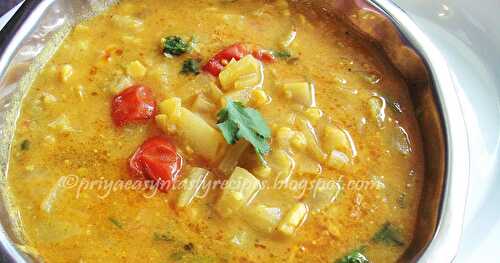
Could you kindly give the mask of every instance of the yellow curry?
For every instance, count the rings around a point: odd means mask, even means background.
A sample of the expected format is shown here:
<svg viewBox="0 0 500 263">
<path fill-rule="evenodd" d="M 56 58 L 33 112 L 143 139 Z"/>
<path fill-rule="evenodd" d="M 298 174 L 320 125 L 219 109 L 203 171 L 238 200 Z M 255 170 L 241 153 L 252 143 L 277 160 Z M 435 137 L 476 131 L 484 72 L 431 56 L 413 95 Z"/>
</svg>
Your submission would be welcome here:
<svg viewBox="0 0 500 263">
<path fill-rule="evenodd" d="M 24 100 L 10 157 L 8 188 L 25 243 L 21 249 L 46 262 L 396 262 L 412 241 L 423 175 L 423 159 L 419 132 L 406 84 L 400 75 L 377 49 L 336 19 L 301 7 L 299 3 L 285 1 L 209 0 L 195 1 L 123 0 L 103 13 L 76 25 L 38 76 Z"/>
</svg>

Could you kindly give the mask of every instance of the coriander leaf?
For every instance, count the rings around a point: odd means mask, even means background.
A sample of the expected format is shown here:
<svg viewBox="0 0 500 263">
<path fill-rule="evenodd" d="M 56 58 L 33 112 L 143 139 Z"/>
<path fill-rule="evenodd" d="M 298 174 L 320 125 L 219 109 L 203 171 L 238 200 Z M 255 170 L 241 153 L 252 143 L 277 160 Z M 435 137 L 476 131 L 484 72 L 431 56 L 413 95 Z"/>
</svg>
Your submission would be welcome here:
<svg viewBox="0 0 500 263">
<path fill-rule="evenodd" d="M 116 219 L 112 217 L 110 217 L 108 218 L 111 223 L 117 227 L 121 229 L 123 228 L 123 225 Z"/>
<path fill-rule="evenodd" d="M 193 73 L 191 74 L 198 75 L 200 72 L 200 64 L 201 60 L 197 59 L 189 59 L 185 60 L 182 66 L 182 68 L 180 72 L 183 74 L 188 74 Z"/>
<path fill-rule="evenodd" d="M 238 124 L 230 120 L 225 121 L 225 122 L 218 124 L 218 126 L 222 133 L 225 139 L 229 144 L 233 144 L 237 142 L 236 136 L 234 136 L 237 132 L 238 128 Z"/>
<path fill-rule="evenodd" d="M 162 40 L 163 44 L 163 52 L 166 56 L 167 55 L 179 56 L 189 51 L 190 49 L 190 45 L 180 37 L 178 36 L 168 36 Z"/>
<path fill-rule="evenodd" d="M 300 59 L 296 56 L 292 56 L 292 55 L 289 51 L 285 50 L 281 50 L 283 51 L 272 51 L 273 56 L 279 59 L 281 59 L 285 61 L 289 64 L 293 64 Z"/>
<path fill-rule="evenodd" d="M 28 139 L 26 139 L 22 141 L 20 147 L 21 145 L 21 150 L 25 151 L 30 149 L 31 143 Z"/>
<path fill-rule="evenodd" d="M 253 146 L 260 159 L 263 160 L 262 156 L 270 151 L 270 146 L 268 142 L 271 136 L 271 132 L 266 122 L 258 111 L 254 109 L 246 107 L 240 102 L 235 102 L 228 98 L 227 99 L 227 106 L 217 114 L 218 120 L 217 126 L 221 131 L 225 139 L 229 144 L 233 144 L 240 139 L 245 139 Z"/>
<path fill-rule="evenodd" d="M 253 129 L 259 130 L 262 137 L 269 138 L 271 137 L 271 131 L 267 125 L 266 121 L 262 118 L 261 114 L 256 110 L 252 108 L 247 108 L 246 110 L 247 114 L 255 121 L 253 122 L 254 126 Z"/>
<path fill-rule="evenodd" d="M 291 54 L 290 52 L 285 50 L 280 50 L 282 51 L 273 51 L 272 53 L 275 57 L 284 59 L 291 58 Z"/>
<path fill-rule="evenodd" d="M 270 130 L 267 126 L 266 122 L 262 117 L 259 112 L 254 109 L 250 108 L 246 108 L 241 102 L 233 102 L 234 107 L 228 107 L 228 113 L 232 116 L 238 116 L 242 123 L 245 123 L 245 127 L 246 126 L 260 135 L 265 138 L 270 138 Z M 237 137 L 240 138 L 246 138 L 244 137 Z M 241 130 L 241 125 L 240 128 Z"/>
<path fill-rule="evenodd" d="M 361 247 L 361 248 L 351 251 L 351 252 L 343 257 L 335 261 L 335 263 L 369 263 L 369 261 L 367 257 L 363 254 L 365 249 L 365 247 Z"/>
<path fill-rule="evenodd" d="M 217 113 L 217 116 L 218 120 L 224 120 L 224 121 L 228 119 L 229 118 L 228 113 L 228 112 L 227 108 L 225 108 L 221 110 Z"/>
<path fill-rule="evenodd" d="M 397 246 L 401 246 L 405 244 L 402 237 L 401 234 L 397 228 L 390 223 L 386 222 L 377 233 L 373 236 L 372 240 L 376 243 L 383 243 L 387 245 Z"/>
<path fill-rule="evenodd" d="M 154 240 L 157 241 L 168 241 L 166 242 L 175 241 L 173 240 L 175 239 L 170 236 L 166 234 L 162 234 L 155 232 L 153 235 Z"/>
<path fill-rule="evenodd" d="M 267 139 L 257 134 L 255 134 L 253 130 L 246 126 L 240 126 L 240 127 L 236 135 L 237 139 L 241 139 L 241 138 L 245 139 L 253 145 L 257 154 L 262 155 L 266 154 L 270 151 L 270 147 L 267 141 Z"/>
</svg>

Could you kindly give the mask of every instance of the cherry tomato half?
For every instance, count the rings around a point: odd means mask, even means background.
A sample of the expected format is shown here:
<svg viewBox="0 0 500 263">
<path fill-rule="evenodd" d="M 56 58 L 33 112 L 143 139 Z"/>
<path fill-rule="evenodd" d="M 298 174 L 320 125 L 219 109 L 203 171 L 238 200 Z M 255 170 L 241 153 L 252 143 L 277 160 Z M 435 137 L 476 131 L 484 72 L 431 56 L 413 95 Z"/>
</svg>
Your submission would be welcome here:
<svg viewBox="0 0 500 263">
<path fill-rule="evenodd" d="M 113 98 L 112 103 L 112 109 L 111 114 L 113 121 L 116 126 L 121 127 L 127 124 L 145 122 L 154 116 L 156 109 L 156 103 L 153 97 L 151 90 L 147 87 L 140 85 L 135 85 L 125 89 Z"/>
<path fill-rule="evenodd" d="M 253 57 L 265 63 L 271 63 L 275 62 L 276 58 L 275 57 L 271 51 L 263 49 L 257 49 L 252 52 Z"/>
<path fill-rule="evenodd" d="M 143 143 L 130 158 L 129 163 L 129 169 L 133 176 L 153 180 L 157 185 L 159 190 L 166 192 L 174 185 L 182 167 L 182 157 L 176 152 L 176 148 L 167 137 L 160 136 L 150 138 Z"/>
<path fill-rule="evenodd" d="M 226 48 L 218 53 L 212 58 L 203 66 L 203 70 L 207 72 L 216 77 L 217 77 L 224 67 L 223 61 L 230 62 L 232 59 L 239 60 L 248 54 L 248 49 L 242 44 L 238 43 L 233 45 Z"/>
</svg>

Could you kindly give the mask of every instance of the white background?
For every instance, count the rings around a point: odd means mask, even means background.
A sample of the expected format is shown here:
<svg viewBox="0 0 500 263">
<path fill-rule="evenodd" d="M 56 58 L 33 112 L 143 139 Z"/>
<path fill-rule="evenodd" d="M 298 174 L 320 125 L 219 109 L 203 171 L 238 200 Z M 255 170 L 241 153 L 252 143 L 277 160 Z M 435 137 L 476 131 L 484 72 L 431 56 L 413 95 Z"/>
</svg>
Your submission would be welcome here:
<svg viewBox="0 0 500 263">
<path fill-rule="evenodd" d="M 500 262 L 500 189 L 496 189 L 500 184 L 500 160 L 499 156 L 500 138 L 500 0 L 393 0 L 409 14 L 440 50 L 450 64 L 456 87 L 465 115 L 469 137 L 468 143 L 471 151 L 471 161 L 470 184 L 462 245 L 455 262 Z M 14 12 L 10 12 L 0 19 L 0 29 L 4 25 Z"/>
<path fill-rule="evenodd" d="M 500 188 L 500 160 L 499 156 L 500 136 L 500 29 L 499 25 L 500 11 L 500 0 L 481 0 L 477 1 L 463 0 L 395 0 L 414 20 L 430 38 L 446 58 L 452 69 L 461 103 L 465 113 L 465 117 L 469 135 L 469 145 L 471 152 L 470 184 L 462 245 L 455 262 L 500 262 Z"/>
</svg>

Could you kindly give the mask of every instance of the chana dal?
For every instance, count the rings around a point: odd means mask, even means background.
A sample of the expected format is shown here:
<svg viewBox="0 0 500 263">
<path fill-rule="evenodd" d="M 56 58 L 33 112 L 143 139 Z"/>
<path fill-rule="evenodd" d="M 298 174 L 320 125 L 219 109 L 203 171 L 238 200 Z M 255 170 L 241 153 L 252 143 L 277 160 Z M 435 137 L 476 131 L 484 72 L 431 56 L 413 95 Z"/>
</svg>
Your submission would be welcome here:
<svg viewBox="0 0 500 263">
<path fill-rule="evenodd" d="M 215 0 L 186 1 L 123 0 L 102 13 L 75 26 L 50 60 L 40 72 L 24 100 L 11 153 L 7 186 L 25 243 L 24 250 L 45 262 L 396 262 L 411 242 L 416 220 L 423 175 L 423 160 L 419 131 L 405 82 L 378 49 L 335 18 L 300 7 L 300 3 L 283 1 Z"/>
</svg>

